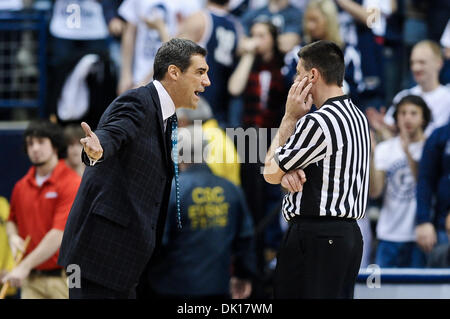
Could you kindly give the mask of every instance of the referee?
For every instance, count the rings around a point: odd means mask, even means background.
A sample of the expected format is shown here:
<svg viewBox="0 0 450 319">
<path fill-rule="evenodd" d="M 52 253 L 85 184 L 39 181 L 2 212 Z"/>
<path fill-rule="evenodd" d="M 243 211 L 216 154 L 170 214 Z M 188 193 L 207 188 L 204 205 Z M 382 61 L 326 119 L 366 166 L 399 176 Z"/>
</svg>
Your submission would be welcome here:
<svg viewBox="0 0 450 319">
<path fill-rule="evenodd" d="M 370 141 L 368 121 L 363 114 L 342 91 L 342 86 L 345 68 L 343 53 L 337 45 L 328 41 L 318 41 L 303 47 L 298 54 L 300 58 L 297 67 L 297 77 L 289 92 L 286 104 L 286 111 L 277 134 L 266 156 L 264 171 L 265 180 L 272 184 L 281 184 L 291 192 L 284 198 L 282 208 L 283 214 L 289 225 L 278 254 L 274 285 L 274 298 L 353 298 L 354 285 L 361 262 L 363 243 L 361 233 L 356 221 L 364 216 L 368 196 Z M 317 111 L 308 113 L 313 103 L 318 107 Z"/>
</svg>

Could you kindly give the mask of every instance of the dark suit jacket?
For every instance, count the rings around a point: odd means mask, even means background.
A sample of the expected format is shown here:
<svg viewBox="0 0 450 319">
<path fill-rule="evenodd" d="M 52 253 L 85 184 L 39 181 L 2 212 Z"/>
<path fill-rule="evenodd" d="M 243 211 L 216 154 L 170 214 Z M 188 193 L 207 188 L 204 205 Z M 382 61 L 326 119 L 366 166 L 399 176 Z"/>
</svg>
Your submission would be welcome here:
<svg viewBox="0 0 450 319">
<path fill-rule="evenodd" d="M 70 264 L 80 265 L 81 277 L 118 291 L 128 291 L 136 286 L 143 271 L 162 236 L 173 174 L 173 163 L 170 156 L 170 146 L 166 143 L 160 103 L 155 85 L 151 84 L 126 92 L 111 103 L 102 116 L 96 132 L 104 151 L 102 161 L 91 167 L 86 168 L 78 193 L 71 209 L 65 229 L 58 262 L 65 267 Z M 83 154 L 83 160 L 88 163 L 86 154 Z"/>
</svg>

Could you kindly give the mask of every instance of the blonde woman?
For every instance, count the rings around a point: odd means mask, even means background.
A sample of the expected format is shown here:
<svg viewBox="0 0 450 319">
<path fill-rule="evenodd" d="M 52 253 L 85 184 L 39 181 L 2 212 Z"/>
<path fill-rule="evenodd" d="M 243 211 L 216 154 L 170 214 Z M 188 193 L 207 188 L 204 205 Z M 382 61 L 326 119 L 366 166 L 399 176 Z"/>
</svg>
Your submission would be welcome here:
<svg viewBox="0 0 450 319">
<path fill-rule="evenodd" d="M 311 0 L 307 5 L 304 16 L 303 23 L 304 42 L 307 44 L 320 40 L 327 40 L 335 43 L 342 48 L 345 47 L 340 34 L 340 27 L 338 19 L 338 10 L 333 0 Z"/>
<path fill-rule="evenodd" d="M 341 30 L 339 22 L 338 8 L 333 0 L 311 0 L 306 7 L 303 18 L 303 46 L 316 41 L 323 40 L 331 41 L 337 44 L 344 53 L 344 57 L 346 70 L 343 87 L 345 93 L 350 95 L 358 106 L 358 93 L 364 89 L 362 81 L 361 63 L 360 54 L 357 48 L 344 42 L 341 34 Z M 302 46 L 298 46 L 285 56 L 285 66 L 283 69 L 283 73 L 288 83 L 292 83 L 296 73 L 296 67 L 299 58 L 297 54 Z"/>
</svg>

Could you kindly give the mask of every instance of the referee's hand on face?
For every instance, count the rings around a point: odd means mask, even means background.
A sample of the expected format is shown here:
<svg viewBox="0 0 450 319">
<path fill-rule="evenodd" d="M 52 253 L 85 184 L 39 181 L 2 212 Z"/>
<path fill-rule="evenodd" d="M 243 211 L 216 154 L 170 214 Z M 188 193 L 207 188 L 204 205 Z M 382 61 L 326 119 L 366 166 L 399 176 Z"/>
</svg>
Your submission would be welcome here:
<svg viewBox="0 0 450 319">
<path fill-rule="evenodd" d="M 285 114 L 290 117 L 298 119 L 308 113 L 313 103 L 312 95 L 308 94 L 312 86 L 312 83 L 305 85 L 308 79 L 307 76 L 301 80 L 297 78 L 294 82 L 289 91 L 286 103 L 286 109 Z"/>
<path fill-rule="evenodd" d="M 303 170 L 302 169 L 298 169 L 293 171 L 289 172 L 283 176 L 281 181 L 281 185 L 290 192 L 301 192 L 303 188 L 303 185 L 306 181 L 306 176 Z"/>
</svg>

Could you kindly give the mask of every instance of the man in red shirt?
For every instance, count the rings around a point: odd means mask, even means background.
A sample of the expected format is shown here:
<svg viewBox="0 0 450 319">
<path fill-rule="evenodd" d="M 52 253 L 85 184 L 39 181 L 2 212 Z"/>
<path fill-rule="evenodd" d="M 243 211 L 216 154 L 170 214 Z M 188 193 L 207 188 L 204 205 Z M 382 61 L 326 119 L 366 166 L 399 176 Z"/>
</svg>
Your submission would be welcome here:
<svg viewBox="0 0 450 319">
<path fill-rule="evenodd" d="M 67 218 L 81 180 L 77 173 L 67 166 L 63 159 L 66 149 L 62 129 L 55 124 L 40 120 L 30 123 L 24 134 L 24 147 L 33 166 L 23 178 L 16 183 L 11 196 L 11 212 L 6 226 L 11 249 L 14 255 L 19 250 L 23 250 L 24 238 L 30 235 L 31 239 L 23 261 L 3 278 L 3 283 L 9 281 L 12 286 L 21 287 L 21 299 L 51 298 L 68 298 L 68 287 L 65 273 L 61 267 L 57 265 L 58 255 Z"/>
</svg>

